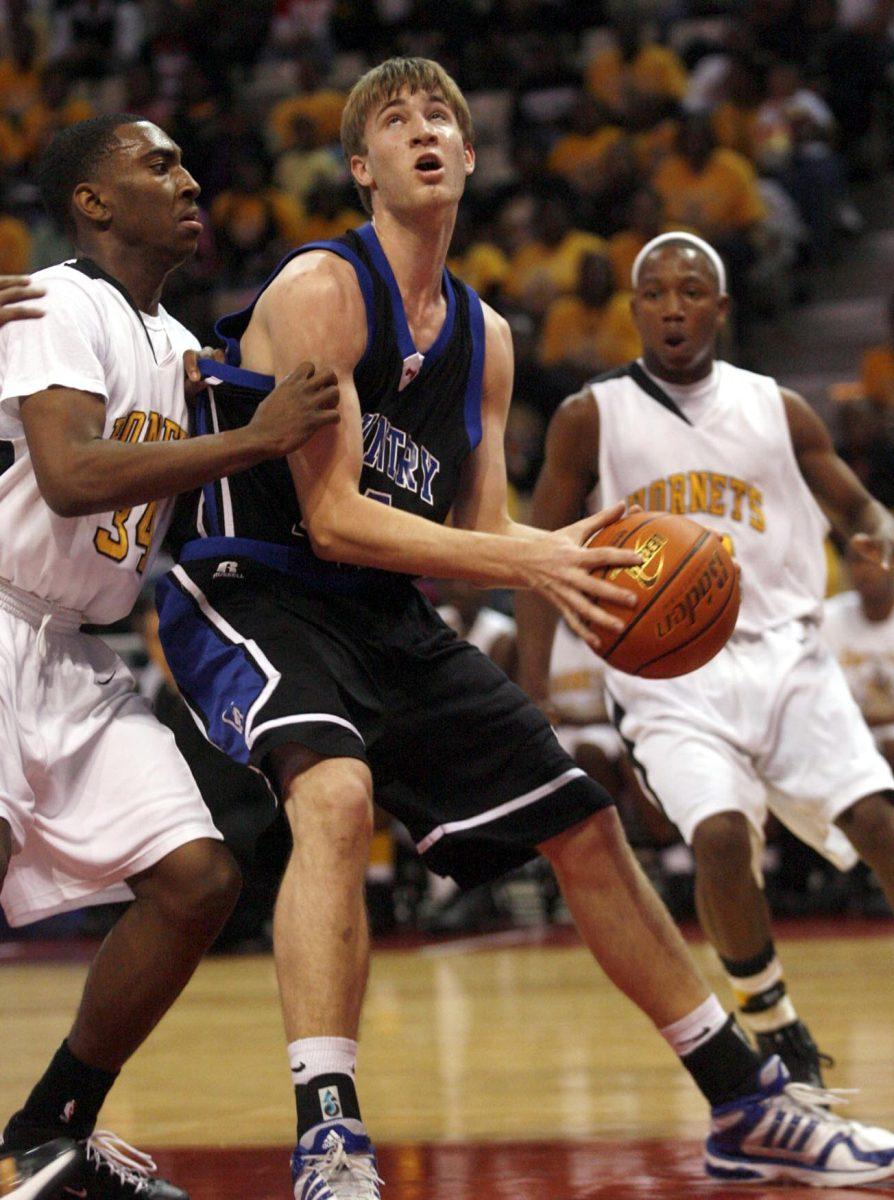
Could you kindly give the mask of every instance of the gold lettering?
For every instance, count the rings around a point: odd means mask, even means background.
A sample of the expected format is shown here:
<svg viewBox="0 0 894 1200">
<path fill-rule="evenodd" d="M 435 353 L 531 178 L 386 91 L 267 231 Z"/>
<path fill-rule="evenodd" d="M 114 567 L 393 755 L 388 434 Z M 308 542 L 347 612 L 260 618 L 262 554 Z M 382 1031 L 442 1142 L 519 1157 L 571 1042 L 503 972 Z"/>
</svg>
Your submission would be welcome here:
<svg viewBox="0 0 894 1200">
<path fill-rule="evenodd" d="M 750 486 L 748 490 L 749 511 L 750 513 L 749 522 L 750 526 L 758 532 L 764 532 L 766 525 L 765 515 L 762 508 L 763 498 L 761 491 L 754 486 Z"/>
<path fill-rule="evenodd" d="M 689 512 L 707 512 L 707 472 L 698 472 L 689 472 L 689 483 L 690 489 Z"/>
<path fill-rule="evenodd" d="M 670 489 L 670 502 L 669 511 L 674 514 L 684 514 L 686 510 L 685 494 L 686 486 L 686 476 L 682 474 L 673 474 L 668 477 L 668 481 Z"/>
<path fill-rule="evenodd" d="M 651 510 L 664 511 L 666 508 L 666 485 L 664 480 L 656 480 L 649 485 L 649 501 L 648 508 Z"/>
<path fill-rule="evenodd" d="M 645 509 L 646 501 L 646 488 L 641 488 L 627 496 L 627 502 L 628 507 L 636 505 Z"/>
<path fill-rule="evenodd" d="M 708 511 L 713 515 L 721 516 L 725 515 L 724 493 L 727 485 L 727 476 L 712 472 L 710 474 L 710 499 L 708 507 Z"/>
<path fill-rule="evenodd" d="M 730 515 L 732 519 L 738 522 L 742 521 L 742 502 L 747 492 L 747 484 L 744 482 L 734 477 L 729 477 L 729 485 L 733 492 L 733 502 Z"/>
</svg>

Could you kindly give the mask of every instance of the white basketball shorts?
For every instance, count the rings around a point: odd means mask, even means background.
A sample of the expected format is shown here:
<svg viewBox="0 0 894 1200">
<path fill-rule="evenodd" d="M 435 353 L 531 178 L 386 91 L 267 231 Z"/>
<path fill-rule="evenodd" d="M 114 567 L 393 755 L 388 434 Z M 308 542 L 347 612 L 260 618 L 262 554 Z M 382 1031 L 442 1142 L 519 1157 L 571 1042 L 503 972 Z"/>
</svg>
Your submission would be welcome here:
<svg viewBox="0 0 894 1200">
<path fill-rule="evenodd" d="M 202 837 L 221 840 L 170 731 L 155 719 L 121 659 L 99 639 L 79 632 L 73 623 L 53 617 L 40 635 L 40 614 L 15 603 L 24 594 L 1 591 L 0 606 L 0 815 L 12 827 L 13 853 L 0 899 L 7 920 L 13 927 L 86 905 L 133 897 L 125 880 L 153 865 L 181 845 Z"/>
<path fill-rule="evenodd" d="M 611 671 L 608 686 L 623 739 L 632 745 L 633 762 L 645 791 L 677 826 L 688 844 L 703 819 L 726 810 L 744 813 L 754 831 L 756 845 L 761 845 L 768 808 L 800 838 L 842 869 L 849 869 L 858 860 L 852 845 L 832 822 L 865 795 L 894 788 L 893 772 L 879 752 L 833 655 L 824 645 L 815 624 L 795 621 L 757 637 L 734 637 L 712 661 L 695 672 L 672 680 L 643 681 Z"/>
</svg>

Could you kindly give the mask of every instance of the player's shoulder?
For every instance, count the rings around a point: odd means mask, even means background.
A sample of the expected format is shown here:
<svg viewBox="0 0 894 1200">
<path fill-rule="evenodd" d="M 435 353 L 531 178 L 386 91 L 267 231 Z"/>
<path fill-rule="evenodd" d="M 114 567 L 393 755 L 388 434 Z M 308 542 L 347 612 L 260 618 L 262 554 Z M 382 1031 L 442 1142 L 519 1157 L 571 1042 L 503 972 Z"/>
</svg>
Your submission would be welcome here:
<svg viewBox="0 0 894 1200">
<path fill-rule="evenodd" d="M 628 395 L 632 392 L 643 390 L 637 380 L 636 361 L 634 360 L 604 372 L 589 380 L 581 391 L 592 399 L 600 401 L 604 400 L 611 401 Z"/>
<path fill-rule="evenodd" d="M 85 304 L 98 308 L 102 307 L 105 290 L 111 286 L 98 278 L 88 275 L 73 265 L 74 259 L 49 266 L 32 273 L 31 278 L 34 285 L 43 288 L 47 294 L 47 300 L 52 303 L 54 299 L 61 298 L 68 302 L 77 302 L 78 297 L 82 297 Z"/>
<path fill-rule="evenodd" d="M 354 300 L 360 296 L 360 288 L 355 267 L 349 262 L 333 251 L 322 249 L 313 249 L 295 255 L 287 261 L 262 294 L 261 300 L 277 299 L 285 296 L 308 307 Z M 339 310 L 335 309 L 333 315 L 338 315 Z"/>
<path fill-rule="evenodd" d="M 720 373 L 721 386 L 739 389 L 747 388 L 776 397 L 781 395 L 781 386 L 774 377 L 731 363 L 727 360 L 717 359 L 717 366 Z"/>
</svg>

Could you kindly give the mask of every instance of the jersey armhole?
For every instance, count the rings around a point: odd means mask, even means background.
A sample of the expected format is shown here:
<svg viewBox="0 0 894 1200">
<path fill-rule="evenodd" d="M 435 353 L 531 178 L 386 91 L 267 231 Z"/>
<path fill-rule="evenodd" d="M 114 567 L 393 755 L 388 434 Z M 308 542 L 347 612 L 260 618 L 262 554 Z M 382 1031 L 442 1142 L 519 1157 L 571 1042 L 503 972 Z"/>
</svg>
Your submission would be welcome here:
<svg viewBox="0 0 894 1200">
<path fill-rule="evenodd" d="M 241 367 L 241 337 L 247 327 L 257 303 L 263 293 L 288 263 L 301 254 L 315 250 L 324 250 L 335 254 L 349 263 L 354 269 L 363 298 L 367 322 L 367 338 L 365 348 L 357 367 L 365 362 L 370 352 L 375 334 L 375 312 L 374 291 L 372 277 L 366 265 L 354 251 L 338 241 L 316 241 L 300 246 L 285 257 L 264 283 L 248 306 L 234 313 L 221 317 L 215 325 L 215 332 L 225 345 L 227 365 L 237 368 Z"/>
<path fill-rule="evenodd" d="M 475 449 L 481 441 L 482 433 L 482 420 L 481 416 L 486 335 L 482 304 L 476 292 L 469 285 L 464 285 L 468 296 L 470 329 L 472 342 L 471 357 L 464 401 L 464 419 L 471 450 Z"/>
</svg>

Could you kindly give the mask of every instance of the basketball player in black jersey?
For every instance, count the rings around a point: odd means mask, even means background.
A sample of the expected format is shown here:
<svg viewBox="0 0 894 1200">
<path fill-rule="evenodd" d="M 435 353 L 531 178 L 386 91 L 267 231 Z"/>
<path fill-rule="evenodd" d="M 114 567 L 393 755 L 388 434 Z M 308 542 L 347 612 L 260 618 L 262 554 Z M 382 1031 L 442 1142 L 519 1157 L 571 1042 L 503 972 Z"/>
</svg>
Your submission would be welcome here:
<svg viewBox="0 0 894 1200">
<path fill-rule="evenodd" d="M 208 366 L 211 384 L 203 418 L 210 429 L 245 420 L 259 396 L 309 350 L 331 362 L 339 379 L 342 421 L 283 463 L 251 471 L 202 492 L 180 562 L 158 591 L 162 639 L 180 689 L 213 739 L 232 755 L 260 767 L 285 806 L 295 845 L 280 891 L 274 923 L 275 955 L 298 1113 L 293 1175 L 296 1200 L 337 1197 L 379 1200 L 375 1158 L 361 1118 L 355 1083 L 356 1040 L 369 961 L 363 881 L 372 824 L 372 798 L 405 823 L 430 866 L 470 886 L 543 852 L 553 866 L 582 936 L 609 977 L 643 1009 L 679 1054 L 730 1134 L 715 1131 L 711 1157 L 743 1177 L 753 1170 L 744 1139 L 754 1129 L 802 1112 L 777 1059 L 763 1065 L 697 972 L 676 930 L 629 851 L 609 797 L 565 756 L 540 712 L 486 658 L 448 630 L 411 580 L 416 575 L 463 578 L 477 584 L 532 588 L 555 604 L 593 646 L 612 621 L 597 602 L 620 594 L 588 573 L 597 564 L 634 565 L 637 556 L 579 548 L 589 532 L 620 515 L 623 505 L 552 534 L 513 523 L 507 514 L 503 435 L 512 381 L 511 339 L 505 322 L 443 268 L 460 198 L 475 161 L 468 107 L 454 82 L 430 60 L 396 58 L 372 70 L 355 85 L 345 108 L 341 140 L 372 223 L 334 242 L 301 248 L 284 262 L 249 309 L 221 322 L 229 347 L 227 367 Z M 894 1137 L 886 1156 L 873 1162 L 874 1172 L 894 1173 Z M 752 1177 L 786 1174 L 775 1161 Z"/>
</svg>

